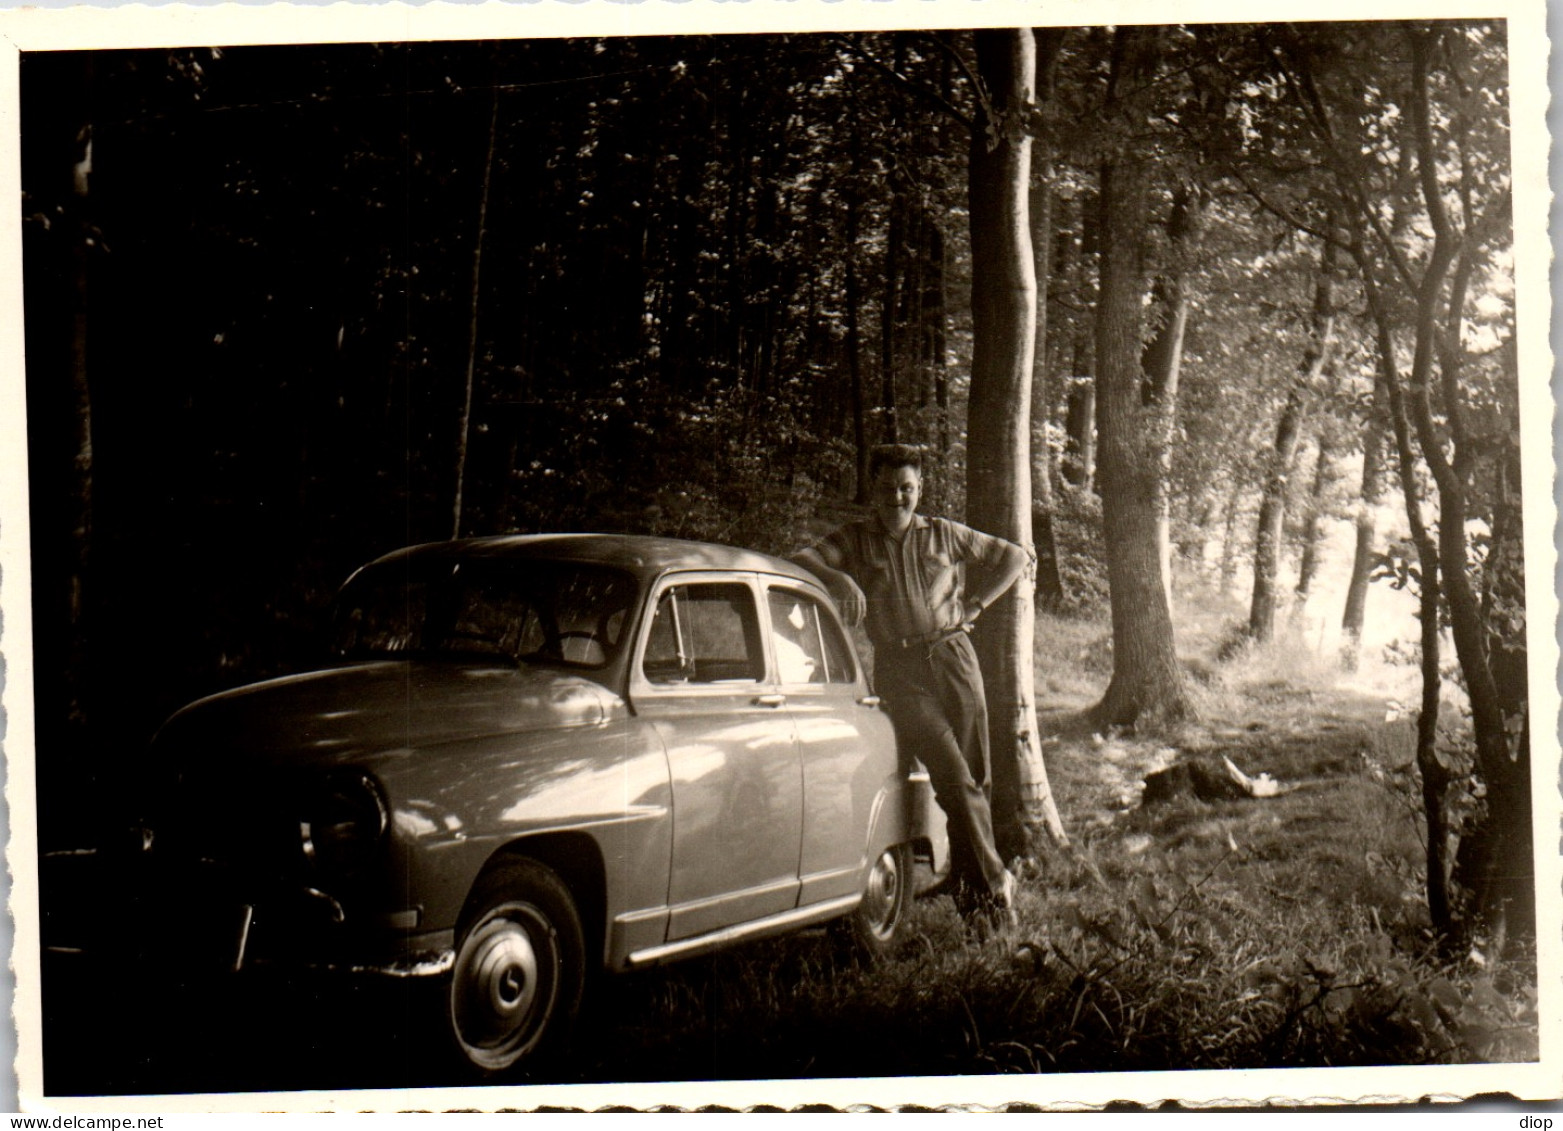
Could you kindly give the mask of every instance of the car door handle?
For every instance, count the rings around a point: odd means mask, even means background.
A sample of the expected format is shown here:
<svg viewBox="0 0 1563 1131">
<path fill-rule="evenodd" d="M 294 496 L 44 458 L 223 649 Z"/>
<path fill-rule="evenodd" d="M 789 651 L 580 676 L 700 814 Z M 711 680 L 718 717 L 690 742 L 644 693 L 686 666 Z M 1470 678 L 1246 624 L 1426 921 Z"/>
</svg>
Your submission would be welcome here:
<svg viewBox="0 0 1563 1131">
<path fill-rule="evenodd" d="M 786 698 L 784 694 L 764 694 L 757 696 L 751 700 L 753 705 L 773 708 L 783 706 L 786 702 Z"/>
</svg>

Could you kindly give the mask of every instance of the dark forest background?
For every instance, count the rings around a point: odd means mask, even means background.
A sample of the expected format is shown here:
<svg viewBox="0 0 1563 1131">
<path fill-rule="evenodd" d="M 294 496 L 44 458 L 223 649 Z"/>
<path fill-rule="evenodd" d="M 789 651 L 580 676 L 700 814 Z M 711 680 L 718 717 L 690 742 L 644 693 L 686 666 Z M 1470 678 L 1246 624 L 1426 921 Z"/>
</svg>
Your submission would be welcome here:
<svg viewBox="0 0 1563 1131">
<path fill-rule="evenodd" d="M 43 750 L 58 751 L 64 720 L 113 719 L 114 744 L 128 754 L 169 711 L 195 694 L 307 662 L 323 605 L 352 567 L 399 545 L 453 536 L 457 464 L 463 465 L 461 534 L 560 529 L 620 530 L 716 539 L 783 552 L 802 543 L 823 501 L 851 500 L 859 440 L 929 440 L 956 462 L 960 404 L 945 364 L 946 335 L 960 332 L 960 259 L 945 248 L 962 210 L 961 155 L 941 107 L 920 104 L 881 79 L 845 74 L 852 50 L 830 37 L 713 37 L 28 55 L 23 62 L 31 469 Z M 73 346 L 90 365 L 90 500 L 77 496 L 82 401 Z M 910 67 L 949 92 L 955 64 L 928 46 Z M 72 193 L 90 128 L 91 194 Z M 81 657 L 60 627 L 66 614 L 82 618 Z M 73 568 L 84 532 L 87 569 Z M 907 66 L 910 37 L 892 49 Z M 470 366 L 470 420 L 462 422 Z"/>
</svg>

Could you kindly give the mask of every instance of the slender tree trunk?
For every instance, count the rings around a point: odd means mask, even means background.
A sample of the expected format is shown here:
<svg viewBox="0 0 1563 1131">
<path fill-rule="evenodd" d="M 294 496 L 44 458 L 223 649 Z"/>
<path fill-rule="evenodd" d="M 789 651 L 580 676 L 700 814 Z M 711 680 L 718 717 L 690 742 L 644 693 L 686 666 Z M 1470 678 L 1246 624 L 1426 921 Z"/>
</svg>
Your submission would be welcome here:
<svg viewBox="0 0 1563 1131">
<path fill-rule="evenodd" d="M 1325 496 L 1329 482 L 1330 466 L 1333 454 L 1331 440 L 1322 432 L 1318 439 L 1315 457 L 1315 470 L 1310 484 L 1301 537 L 1302 543 L 1297 584 L 1295 588 L 1295 613 L 1300 615 L 1305 606 L 1317 573 L 1322 544 L 1322 516 Z"/>
<path fill-rule="evenodd" d="M 1059 472 L 1060 480 L 1087 492 L 1094 491 L 1095 461 L 1095 380 L 1083 375 L 1090 373 L 1090 328 L 1087 318 L 1075 317 L 1069 334 L 1067 367 L 1065 371 L 1063 424 L 1065 440 Z M 1065 219 L 1058 238 L 1058 282 L 1060 291 L 1074 297 L 1077 304 L 1087 289 L 1083 247 L 1090 222 L 1090 211 L 1082 200 L 1066 200 L 1059 203 Z"/>
<path fill-rule="evenodd" d="M 1345 671 L 1356 671 L 1360 660 L 1361 636 L 1365 620 L 1365 611 L 1377 532 L 1377 510 L 1382 501 L 1384 486 L 1384 410 L 1380 404 L 1386 396 L 1381 380 L 1376 383 L 1375 404 L 1363 426 L 1364 461 L 1361 491 L 1355 518 L 1355 550 L 1342 621 L 1341 665 Z"/>
<path fill-rule="evenodd" d="M 1365 286 L 1375 323 L 1380 382 L 1386 392 L 1404 504 L 1421 575 L 1420 609 L 1422 697 L 1417 730 L 1416 760 L 1421 780 L 1426 831 L 1426 889 L 1431 923 L 1449 954 L 1455 949 L 1458 934 L 1450 888 L 1452 857 L 1446 800 L 1451 779 L 1437 752 L 1437 728 L 1442 690 L 1440 619 L 1440 569 L 1437 545 L 1424 520 L 1417 465 L 1405 401 L 1395 359 L 1395 346 L 1387 314 L 1373 278 L 1365 277 Z"/>
<path fill-rule="evenodd" d="M 1030 407 L 1037 291 L 1028 217 L 1031 139 L 1001 127 L 1033 99 L 1038 47 L 1030 29 L 976 31 L 974 37 L 979 71 L 991 101 L 973 135 L 969 168 L 974 330 L 968 457 L 968 515 L 975 526 L 1029 547 L 1031 543 Z M 1034 610 L 1031 584 L 1019 583 L 981 620 L 976 643 L 986 682 L 993 764 L 993 817 L 998 850 L 1007 859 L 1032 854 L 1031 822 L 1043 823 L 1057 844 L 1067 843 L 1041 753 L 1034 703 Z M 1055 54 L 1062 30 L 1044 33 L 1043 55 Z"/>
<path fill-rule="evenodd" d="M 1132 724 L 1142 716 L 1173 718 L 1193 714 L 1193 704 L 1178 660 L 1157 541 L 1157 487 L 1159 471 L 1153 440 L 1158 418 L 1143 405 L 1141 393 L 1145 256 L 1152 166 L 1135 147 L 1126 147 L 1103 164 L 1100 174 L 1100 282 L 1096 321 L 1096 377 L 1098 406 L 1098 462 L 1113 625 L 1113 676 L 1094 714 L 1099 725 Z M 1109 100 L 1116 108 L 1117 126 L 1126 136 L 1144 127 L 1148 113 L 1142 95 L 1154 71 L 1157 30 L 1125 25 L 1114 30 Z"/>
<path fill-rule="evenodd" d="M 1041 608 L 1057 608 L 1063 603 L 1064 593 L 1054 529 L 1055 499 L 1053 485 L 1055 475 L 1050 433 L 1052 390 L 1048 359 L 1048 293 L 1051 266 L 1053 197 L 1050 164 L 1041 162 L 1031 196 L 1032 239 L 1037 291 L 1036 321 L 1031 419 L 1035 453 L 1033 525 L 1037 556 L 1036 599 Z M 1051 93 L 1044 79 L 1044 98 Z"/>
<path fill-rule="evenodd" d="M 1491 543 L 1485 563 L 1484 619 L 1489 631 L 1489 659 L 1511 752 L 1510 770 L 1490 793 L 1494 812 L 1504 816 L 1477 829 L 1474 850 L 1467 855 L 1471 863 L 1458 870 L 1463 880 L 1487 894 L 1482 911 L 1491 929 L 1512 924 L 1524 934 L 1535 921 L 1535 884 L 1525 847 L 1532 843 L 1533 821 L 1528 784 L 1531 745 L 1528 694 L 1528 663 L 1520 457 L 1517 420 L 1497 466 Z M 1493 913 L 1494 904 L 1504 912 L 1501 918 Z M 1494 939 L 1494 949 L 1501 950 L 1501 940 Z"/>
<path fill-rule="evenodd" d="M 1254 553 L 1254 576 L 1248 633 L 1255 642 L 1264 643 L 1272 639 L 1279 598 L 1278 573 L 1288 485 L 1307 403 L 1328 360 L 1332 342 L 1334 321 L 1333 287 L 1338 255 L 1334 242 L 1326 242 L 1322 251 L 1311 316 L 1309 343 L 1285 401 L 1278 421 L 1261 503 Z"/>
<path fill-rule="evenodd" d="M 1471 232 L 1459 233 L 1445 212 L 1428 86 L 1437 32 L 1411 29 L 1413 95 L 1410 112 L 1417 143 L 1418 173 L 1435 240 L 1418 291 L 1416 342 L 1406 403 L 1423 455 L 1439 490 L 1438 550 L 1452 634 L 1469 700 L 1479 770 L 1486 787 L 1486 818 L 1460 872 L 1499 951 L 1511 925 L 1527 936 L 1534 931 L 1529 893 L 1533 888 L 1530 823 L 1528 703 L 1510 714 L 1499 691 L 1489 659 L 1487 630 L 1468 572 L 1468 483 L 1473 472 L 1472 442 L 1466 431 L 1460 376 L 1466 296 L 1477 249 Z M 1430 402 L 1435 364 L 1439 373 L 1448 438 L 1440 434 Z"/>
<path fill-rule="evenodd" d="M 1085 492 L 1095 491 L 1097 434 L 1097 384 L 1093 378 L 1073 381 L 1067 397 L 1066 422 L 1066 444 L 1063 463 L 1063 479 Z"/>
<path fill-rule="evenodd" d="M 1425 862 L 1427 895 L 1430 921 L 1447 948 L 1455 933 L 1450 887 L 1454 854 L 1446 801 L 1453 775 L 1444 765 L 1436 750 L 1442 686 L 1439 611 L 1441 598 L 1438 569 L 1435 562 L 1430 573 L 1424 568 L 1419 610 L 1422 690 L 1421 705 L 1417 721 L 1416 761 L 1420 780 L 1426 828 Z"/>
<path fill-rule="evenodd" d="M 882 411 L 881 442 L 898 443 L 900 436 L 896 379 L 898 282 L 904 237 L 904 208 L 896 176 L 892 175 L 891 180 L 888 230 L 886 236 L 885 265 L 881 302 L 880 349 L 880 375 L 881 383 L 880 404 Z"/>
<path fill-rule="evenodd" d="M 928 233 L 927 266 L 922 315 L 926 342 L 926 364 L 930 374 L 936 417 L 935 433 L 937 450 L 941 459 L 948 456 L 951 445 L 949 409 L 949 384 L 947 362 L 947 341 L 948 299 L 946 290 L 947 254 L 943 230 L 937 217 L 930 214 L 927 219 Z"/>
<path fill-rule="evenodd" d="M 942 461 L 949 456 L 952 444 L 951 429 L 950 383 L 948 367 L 949 255 L 943 218 L 935 215 L 931 223 L 933 242 L 930 248 L 929 317 L 932 338 L 930 344 L 937 426 L 937 442 L 939 455 Z M 940 90 L 950 93 L 955 82 L 953 59 L 948 52 L 941 56 L 940 73 Z M 946 123 L 943 118 L 936 118 L 933 141 L 933 152 L 944 153 Z"/>
<path fill-rule="evenodd" d="M 870 446 L 867 433 L 867 398 L 861 352 L 861 293 L 857 265 L 861 204 L 860 157 L 858 116 L 852 115 L 852 167 L 845 193 L 846 203 L 845 293 L 847 326 L 846 343 L 850 381 L 850 394 L 856 471 L 854 493 L 855 501 L 860 504 L 867 503 Z"/>
<path fill-rule="evenodd" d="M 497 135 L 499 96 L 499 88 L 496 83 L 491 98 L 491 109 L 484 168 L 473 248 L 468 350 L 463 399 L 458 418 L 455 463 L 455 483 L 453 495 L 451 539 L 461 538 L 464 500 L 463 496 L 468 451 L 470 420 L 474 389 L 476 363 L 479 350 L 479 320 L 482 255 L 487 226 L 487 215 Z"/>
<path fill-rule="evenodd" d="M 1305 384 L 1299 379 L 1293 383 L 1279 416 L 1259 512 L 1254 551 L 1253 583 L 1248 634 L 1255 642 L 1266 643 L 1273 637 L 1275 617 L 1279 603 L 1279 566 L 1288 482 L 1299 439 L 1304 410 Z"/>
<path fill-rule="evenodd" d="M 92 398 L 89 371 L 90 258 L 94 242 L 90 212 L 90 182 L 92 174 L 92 123 L 88 120 L 80 128 L 72 171 L 71 226 L 71 319 L 69 369 L 74 423 L 73 512 L 68 590 L 69 642 L 65 675 L 68 714 L 72 721 L 82 721 L 87 713 L 90 658 L 88 621 L 93 535 L 94 463 Z M 89 108 L 94 76 L 94 62 L 86 61 L 82 105 Z"/>
<path fill-rule="evenodd" d="M 1171 506 L 1171 471 L 1176 432 L 1182 356 L 1191 298 L 1189 280 L 1198 245 L 1204 205 L 1203 193 L 1197 188 L 1182 187 L 1175 194 L 1167 228 L 1171 260 L 1171 269 L 1158 278 L 1152 292 L 1159 319 L 1157 332 L 1145 351 L 1143 362 L 1146 377 L 1144 388 L 1145 404 L 1154 411 L 1153 438 L 1156 450 L 1157 475 L 1156 496 L 1158 552 L 1169 605 L 1172 601 Z"/>
</svg>

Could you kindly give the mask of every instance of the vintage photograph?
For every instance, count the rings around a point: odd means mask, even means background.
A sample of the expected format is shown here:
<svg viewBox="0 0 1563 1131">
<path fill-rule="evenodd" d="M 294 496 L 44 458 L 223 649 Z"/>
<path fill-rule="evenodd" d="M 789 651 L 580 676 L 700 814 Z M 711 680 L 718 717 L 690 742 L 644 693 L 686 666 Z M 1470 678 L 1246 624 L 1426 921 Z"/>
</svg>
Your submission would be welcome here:
<svg viewBox="0 0 1563 1131">
<path fill-rule="evenodd" d="M 30 725 L 5 735 L 12 820 L 22 1098 L 44 1107 L 140 1096 L 418 1095 L 613 1096 L 604 1086 L 772 1084 L 764 1096 L 1072 1099 L 1509 1094 L 1532 1099 L 1558 1009 L 1556 650 L 1544 194 L 1525 146 L 1548 144 L 1514 58 L 1541 23 L 1492 18 L 907 27 L 419 38 L 22 48 L 16 63 L 25 406 L 9 421 L 26 475 L 2 533 L 25 538 L 28 591 L 5 590 L 7 696 L 25 669 Z M 1276 1069 L 1353 1070 L 1283 1090 Z"/>
</svg>

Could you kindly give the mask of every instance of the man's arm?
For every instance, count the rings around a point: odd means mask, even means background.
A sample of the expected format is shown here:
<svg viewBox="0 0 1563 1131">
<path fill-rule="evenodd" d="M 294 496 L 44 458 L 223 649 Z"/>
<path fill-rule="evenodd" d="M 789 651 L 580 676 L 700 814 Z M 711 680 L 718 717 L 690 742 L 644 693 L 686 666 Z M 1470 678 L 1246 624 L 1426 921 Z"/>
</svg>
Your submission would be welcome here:
<svg viewBox="0 0 1563 1131">
<path fill-rule="evenodd" d="M 991 545 L 997 547 L 997 553 L 990 550 L 973 580 L 979 583 L 966 593 L 963 623 L 970 624 L 1005 593 L 1027 570 L 1035 559 L 1034 554 L 1018 544 L 989 535 L 984 535 Z"/>
<path fill-rule="evenodd" d="M 852 576 L 828 564 L 817 548 L 811 547 L 800 551 L 792 556 L 792 561 L 817 575 L 826 586 L 849 626 L 855 626 L 861 623 L 866 612 L 866 597 Z"/>
</svg>

